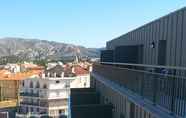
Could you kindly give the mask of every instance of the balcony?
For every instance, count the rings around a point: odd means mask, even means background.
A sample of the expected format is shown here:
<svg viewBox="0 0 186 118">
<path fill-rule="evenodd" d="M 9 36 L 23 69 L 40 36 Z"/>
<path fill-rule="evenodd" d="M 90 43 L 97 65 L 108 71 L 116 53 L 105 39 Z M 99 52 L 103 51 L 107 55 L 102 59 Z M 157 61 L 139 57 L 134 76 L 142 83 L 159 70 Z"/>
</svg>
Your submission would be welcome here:
<svg viewBox="0 0 186 118">
<path fill-rule="evenodd" d="M 52 100 L 41 100 L 40 102 L 40 106 L 43 107 L 53 107 L 66 106 L 68 105 L 67 100 L 67 99 L 58 100 L 60 99 L 54 99 Z"/>
<path fill-rule="evenodd" d="M 23 114 L 25 113 L 16 113 L 16 118 L 33 118 L 31 117 L 36 118 L 40 118 L 44 117 L 48 118 L 50 116 L 46 113 L 47 114 L 42 113 L 44 114 L 38 114 L 27 112 L 29 113 Z"/>
<path fill-rule="evenodd" d="M 38 99 L 48 99 L 63 98 L 68 98 L 69 92 L 70 90 L 68 89 L 64 89 L 66 88 L 62 89 L 40 89 L 36 92 L 38 93 L 33 92 L 33 89 L 30 89 L 30 90 L 32 91 L 29 92 L 25 90 L 29 90 L 29 89 L 28 87 L 27 89 L 23 89 L 22 91 L 24 92 L 20 92 L 20 96 L 25 97 L 34 97 Z M 56 95 L 55 95 L 52 93 L 56 93 Z M 60 94 L 62 93 L 63 95 Z"/>
<path fill-rule="evenodd" d="M 35 102 L 31 101 L 33 102 L 25 101 L 20 102 L 21 105 L 25 105 L 34 106 L 39 106 L 39 102 Z"/>
<path fill-rule="evenodd" d="M 57 90 L 56 88 L 55 90 L 51 90 L 45 91 L 41 90 L 43 91 L 39 91 L 41 92 L 39 93 L 40 99 L 65 99 L 69 97 L 69 90 L 63 89 L 59 89 Z"/>
<path fill-rule="evenodd" d="M 46 116 L 48 116 L 48 111 L 46 108 L 45 110 L 43 109 L 45 111 L 33 112 L 29 111 L 27 107 L 18 107 L 17 110 L 16 114 L 16 118 L 31 118 L 29 117 L 40 118 Z"/>
<path fill-rule="evenodd" d="M 154 66 L 148 65 L 132 64 L 110 63 L 104 63 L 100 64 L 94 64 L 93 67 L 93 74 L 98 75 L 106 80 L 114 83 L 118 85 L 128 91 L 134 95 L 138 96 L 144 100 L 155 106 L 157 106 L 167 111 L 172 115 L 184 117 L 186 114 L 186 92 L 185 94 L 186 88 L 186 79 L 184 73 L 185 75 L 186 69 L 184 68 L 169 67 L 161 66 Z"/>
<path fill-rule="evenodd" d="M 42 100 L 35 102 L 31 101 L 33 102 L 25 101 L 20 102 L 21 105 L 26 105 L 40 107 L 54 107 L 63 106 L 67 106 L 68 105 L 67 100 L 68 99 L 60 100 L 55 99 L 53 100 Z"/>
<path fill-rule="evenodd" d="M 25 97 L 23 96 L 30 97 L 39 97 L 39 93 L 34 93 L 26 92 L 22 92 L 21 91 L 20 96 L 22 96 Z"/>
</svg>

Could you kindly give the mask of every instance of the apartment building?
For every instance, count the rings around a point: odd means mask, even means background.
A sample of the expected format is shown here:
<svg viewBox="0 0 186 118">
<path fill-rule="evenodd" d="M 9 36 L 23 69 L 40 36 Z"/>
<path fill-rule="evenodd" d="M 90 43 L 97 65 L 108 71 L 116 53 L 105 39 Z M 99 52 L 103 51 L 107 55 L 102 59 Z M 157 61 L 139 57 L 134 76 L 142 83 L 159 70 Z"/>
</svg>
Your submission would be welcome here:
<svg viewBox="0 0 186 118">
<path fill-rule="evenodd" d="M 16 109 L 19 99 L 20 82 L 25 79 L 30 78 L 37 76 L 42 72 L 43 68 L 39 66 L 32 64 L 26 64 L 31 66 L 29 66 L 29 67 L 24 64 L 9 64 L 2 66 L 2 68 L 0 70 L 0 112 L 2 113 L 0 117 L 2 117 L 5 115 L 9 117 L 14 118 L 15 116 Z"/>
<path fill-rule="evenodd" d="M 100 100 L 102 104 L 112 103 L 113 107 L 113 118 L 186 118 L 186 93 L 185 95 L 186 87 L 186 56 L 185 52 L 186 48 L 186 8 L 181 8 L 183 9 L 178 10 L 151 22 L 136 29 L 112 40 L 107 42 L 106 50 L 102 51 L 101 55 L 101 59 L 100 63 L 95 63 L 93 66 L 93 71 L 91 74 L 91 87 L 96 89 L 96 90 L 100 95 Z"/>
<path fill-rule="evenodd" d="M 18 95 L 19 91 L 19 87 L 20 81 L 25 79 L 27 78 L 31 78 L 35 76 L 38 76 L 43 70 L 43 68 L 39 66 L 35 66 L 31 68 L 32 67 L 25 67 L 24 64 L 20 65 L 16 64 L 7 64 L 1 69 L 0 70 L 0 101 L 11 100 L 17 100 L 19 96 Z M 19 68 L 24 68 L 23 71 Z"/>
<path fill-rule="evenodd" d="M 20 93 L 21 98 L 19 110 L 16 115 L 18 118 L 31 117 L 38 117 L 38 118 L 47 116 L 48 117 L 57 118 L 62 117 L 66 118 L 68 115 L 68 100 L 70 92 L 70 88 L 86 88 L 90 87 L 90 77 L 89 70 L 81 67 L 82 66 L 76 65 L 71 66 L 67 65 L 63 65 L 59 64 L 55 66 L 48 69 L 37 78 L 32 78 L 22 81 Z"/>
</svg>

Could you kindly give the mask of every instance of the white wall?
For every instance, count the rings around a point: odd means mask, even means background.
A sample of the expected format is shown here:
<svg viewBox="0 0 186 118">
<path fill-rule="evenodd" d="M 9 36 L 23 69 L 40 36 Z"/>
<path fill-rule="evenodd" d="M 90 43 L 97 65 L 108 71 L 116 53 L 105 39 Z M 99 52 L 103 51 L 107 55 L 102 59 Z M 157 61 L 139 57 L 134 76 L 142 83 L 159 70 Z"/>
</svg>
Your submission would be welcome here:
<svg viewBox="0 0 186 118">
<path fill-rule="evenodd" d="M 86 75 L 85 75 L 74 77 L 55 78 L 31 78 L 24 80 L 24 87 L 21 87 L 24 89 L 20 89 L 27 92 L 29 92 L 33 91 L 35 93 L 39 92 L 38 91 L 43 95 L 49 99 L 68 98 L 69 94 L 69 89 L 72 88 L 79 88 L 90 87 L 90 75 L 88 74 Z M 30 88 L 30 83 L 32 82 L 33 84 L 33 89 Z M 40 88 L 36 88 L 38 82 L 39 82 Z M 47 87 L 47 89 L 43 89 L 44 85 L 48 86 Z"/>
</svg>

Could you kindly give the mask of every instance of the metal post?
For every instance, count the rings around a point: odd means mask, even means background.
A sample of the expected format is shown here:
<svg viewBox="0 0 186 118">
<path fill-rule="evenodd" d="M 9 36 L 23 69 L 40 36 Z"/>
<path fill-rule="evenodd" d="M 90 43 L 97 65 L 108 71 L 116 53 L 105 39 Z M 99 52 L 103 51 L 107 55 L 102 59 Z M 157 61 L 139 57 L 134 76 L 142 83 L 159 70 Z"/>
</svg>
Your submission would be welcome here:
<svg viewBox="0 0 186 118">
<path fill-rule="evenodd" d="M 143 94 L 144 90 L 144 81 L 145 75 L 143 75 L 141 79 L 141 85 L 140 89 L 141 87 L 140 94 L 142 97 L 143 97 L 144 92 Z"/>
<path fill-rule="evenodd" d="M 153 76 L 153 105 L 156 105 L 156 101 L 157 103 L 156 99 L 157 95 L 157 91 L 158 87 L 156 86 L 158 86 L 157 81 L 158 78 L 155 76 Z"/>
<path fill-rule="evenodd" d="M 172 86 L 171 91 L 171 98 L 172 96 L 171 105 L 171 114 L 174 114 L 175 108 L 174 109 L 175 105 L 175 81 L 176 83 L 175 79 L 177 78 L 173 77 L 171 83 L 172 81 L 172 85 L 171 88 Z M 174 69 L 173 73 L 174 77 L 176 75 L 176 71 Z"/>
</svg>

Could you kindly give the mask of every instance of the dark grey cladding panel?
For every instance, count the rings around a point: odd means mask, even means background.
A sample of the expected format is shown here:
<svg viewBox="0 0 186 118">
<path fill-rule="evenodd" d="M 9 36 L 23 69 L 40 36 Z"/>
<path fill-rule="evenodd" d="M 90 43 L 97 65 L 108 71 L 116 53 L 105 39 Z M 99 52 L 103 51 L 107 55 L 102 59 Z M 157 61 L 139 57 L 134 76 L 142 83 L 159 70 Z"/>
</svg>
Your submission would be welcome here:
<svg viewBox="0 0 186 118">
<path fill-rule="evenodd" d="M 119 46 L 115 48 L 114 53 L 114 62 L 125 63 L 139 63 L 139 60 L 138 60 L 140 56 L 141 56 L 143 55 L 139 55 L 139 46 L 137 45 L 133 46 Z"/>
<path fill-rule="evenodd" d="M 112 50 L 105 50 L 101 51 L 101 62 L 113 62 L 114 51 Z"/>
<path fill-rule="evenodd" d="M 149 49 L 150 41 L 150 34 L 151 28 L 151 24 L 147 26 L 147 33 L 146 37 L 147 35 L 146 39 L 147 38 L 146 40 L 147 44 L 146 42 L 147 50 L 147 57 L 146 55 L 147 60 L 147 64 L 150 64 L 150 47 Z"/>
<path fill-rule="evenodd" d="M 183 15 L 184 13 L 183 23 L 183 33 L 182 46 L 182 61 L 181 65 L 185 67 L 186 67 L 186 53 L 185 55 L 186 49 L 186 10 L 185 9 Z"/>
<path fill-rule="evenodd" d="M 146 58 L 145 47 L 146 47 L 145 44 L 145 27 L 142 27 L 142 33 L 141 38 L 143 39 L 141 39 L 143 44 L 144 44 L 143 50 L 144 48 L 143 53 L 143 63 L 146 63 L 146 59 L 145 56 Z"/>
<path fill-rule="evenodd" d="M 70 91 L 71 94 L 75 93 L 88 92 L 95 92 L 97 91 L 93 88 L 71 88 Z"/>
<path fill-rule="evenodd" d="M 159 33 L 160 37 L 159 35 L 159 40 L 164 40 L 165 26 L 165 21 L 164 23 L 165 19 L 160 19 L 159 24 Z"/>
<path fill-rule="evenodd" d="M 156 34 L 155 41 L 155 45 L 156 43 L 155 50 L 155 55 L 152 57 L 154 57 L 154 61 L 153 64 L 157 64 L 158 62 L 158 47 L 159 49 L 158 45 L 159 47 L 158 43 L 159 45 L 159 40 L 161 40 L 162 36 L 161 31 L 160 33 L 161 20 L 158 20 L 157 25 L 156 29 L 157 27 L 156 31 L 155 36 Z"/>
<path fill-rule="evenodd" d="M 165 56 L 170 58 L 167 58 L 166 62 L 167 64 L 165 65 L 170 65 L 171 64 L 170 60 L 171 54 L 171 45 L 172 31 L 171 33 L 172 29 L 172 21 L 171 16 L 168 16 L 168 24 L 167 37 L 167 52 L 166 50 L 167 54 L 166 55 L 168 56 Z"/>
<path fill-rule="evenodd" d="M 152 36 L 151 41 L 151 43 L 154 42 L 156 46 L 154 47 L 156 48 L 150 48 L 152 49 L 151 52 L 152 53 L 151 56 L 151 64 L 155 64 L 156 56 L 155 57 L 156 52 L 157 42 L 156 43 L 157 37 L 157 33 L 156 35 L 157 31 L 157 22 L 154 22 L 152 28 L 152 33 L 151 38 Z"/>
<path fill-rule="evenodd" d="M 72 105 L 80 105 L 95 104 L 99 104 L 99 94 L 95 92 L 79 92 L 71 94 L 70 99 L 71 106 Z"/>
<path fill-rule="evenodd" d="M 112 112 L 113 106 L 112 105 L 108 105 L 91 104 L 87 105 L 71 106 L 71 118 L 112 118 L 113 114 L 112 116 Z"/>
<path fill-rule="evenodd" d="M 167 40 L 168 34 L 168 17 L 166 17 L 162 20 L 164 20 L 164 27 L 163 25 L 164 28 L 162 32 L 163 32 L 163 40 Z"/>
<path fill-rule="evenodd" d="M 176 61 L 176 58 L 175 60 L 176 56 L 176 45 L 177 41 L 176 43 L 177 38 L 176 40 L 177 30 L 177 19 L 178 13 L 174 13 L 172 16 L 172 32 L 171 33 L 172 35 L 171 40 L 172 38 L 171 45 L 171 55 L 170 59 L 171 57 L 171 61 L 170 65 L 173 66 L 177 66 L 175 65 Z"/>
<path fill-rule="evenodd" d="M 180 11 L 178 14 L 177 19 L 178 17 L 177 24 L 177 32 L 176 39 L 176 43 L 175 48 L 176 46 L 176 53 L 175 51 L 176 57 L 176 64 L 177 66 L 181 66 L 181 62 L 182 52 L 182 41 L 183 35 L 182 37 L 183 33 L 182 35 L 183 31 L 182 33 L 183 29 L 182 31 L 183 25 L 183 11 Z"/>
<path fill-rule="evenodd" d="M 158 65 L 165 65 L 166 63 L 166 40 L 159 40 L 158 45 Z"/>
</svg>

